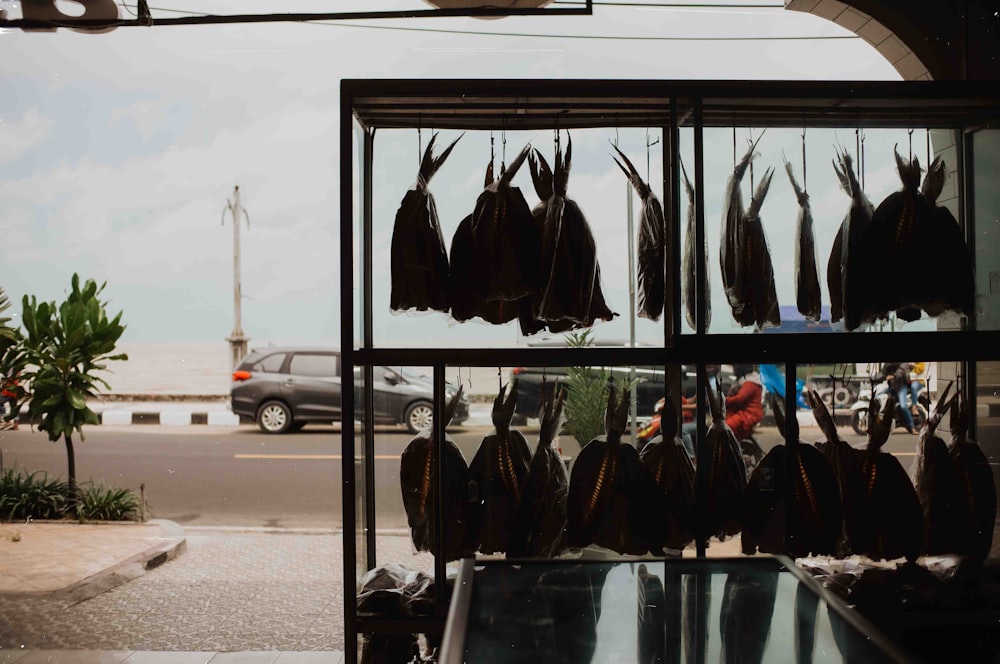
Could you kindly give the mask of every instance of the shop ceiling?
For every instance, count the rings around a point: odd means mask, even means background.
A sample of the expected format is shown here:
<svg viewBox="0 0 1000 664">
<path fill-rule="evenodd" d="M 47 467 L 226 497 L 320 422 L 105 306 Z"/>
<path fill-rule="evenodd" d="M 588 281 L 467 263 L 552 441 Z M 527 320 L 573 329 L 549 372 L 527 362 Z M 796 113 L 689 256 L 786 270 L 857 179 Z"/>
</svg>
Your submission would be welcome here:
<svg viewBox="0 0 1000 664">
<path fill-rule="evenodd" d="M 669 127 L 693 125 L 700 105 L 702 127 L 847 127 L 968 128 L 996 126 L 1000 119 L 1000 87 L 972 82 L 860 82 L 772 81 L 504 80 L 441 80 L 343 80 L 341 95 L 350 99 L 356 119 L 365 127 L 489 130 L 567 129 L 590 127 Z"/>
</svg>

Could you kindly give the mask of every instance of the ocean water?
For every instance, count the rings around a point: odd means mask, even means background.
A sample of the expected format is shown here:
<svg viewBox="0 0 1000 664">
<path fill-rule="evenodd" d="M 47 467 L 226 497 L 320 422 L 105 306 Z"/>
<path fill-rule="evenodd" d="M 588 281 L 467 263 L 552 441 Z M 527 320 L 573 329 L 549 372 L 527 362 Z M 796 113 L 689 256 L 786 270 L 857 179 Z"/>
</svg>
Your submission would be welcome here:
<svg viewBox="0 0 1000 664">
<path fill-rule="evenodd" d="M 224 341 L 212 343 L 121 343 L 117 351 L 127 353 L 129 360 L 108 362 L 108 370 L 99 374 L 110 385 L 110 389 L 101 392 L 111 395 L 151 395 L 155 396 L 182 395 L 213 397 L 228 397 L 230 388 L 231 374 L 228 344 Z"/>
<path fill-rule="evenodd" d="M 231 385 L 230 351 L 227 342 L 211 343 L 121 343 L 117 350 L 128 355 L 128 361 L 108 362 L 108 370 L 99 374 L 111 387 L 101 393 L 113 397 L 131 396 L 228 398 Z M 470 395 L 495 396 L 500 381 L 507 383 L 510 369 L 501 367 L 499 379 L 496 368 L 477 368 L 460 370 L 451 369 L 446 376 L 449 381 L 456 382 L 459 377 Z"/>
</svg>

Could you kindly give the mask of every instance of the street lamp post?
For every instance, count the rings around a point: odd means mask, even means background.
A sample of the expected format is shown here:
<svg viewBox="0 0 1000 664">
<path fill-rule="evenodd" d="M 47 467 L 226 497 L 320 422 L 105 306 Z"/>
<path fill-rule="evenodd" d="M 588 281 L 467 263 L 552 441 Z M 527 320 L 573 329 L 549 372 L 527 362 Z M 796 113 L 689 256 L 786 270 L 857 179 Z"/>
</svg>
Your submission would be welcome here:
<svg viewBox="0 0 1000 664">
<path fill-rule="evenodd" d="M 247 354 L 247 347 L 249 339 L 244 334 L 241 323 L 241 302 L 242 298 L 241 285 L 240 236 L 240 221 L 241 217 L 245 218 L 249 229 L 249 218 L 245 209 L 241 205 L 239 188 L 237 184 L 234 188 L 233 201 L 227 200 L 227 204 L 223 211 L 222 223 L 225 224 L 225 214 L 227 210 L 231 213 L 233 220 L 234 291 L 234 327 L 230 335 L 226 340 L 230 343 L 232 369 L 234 369 Z"/>
</svg>

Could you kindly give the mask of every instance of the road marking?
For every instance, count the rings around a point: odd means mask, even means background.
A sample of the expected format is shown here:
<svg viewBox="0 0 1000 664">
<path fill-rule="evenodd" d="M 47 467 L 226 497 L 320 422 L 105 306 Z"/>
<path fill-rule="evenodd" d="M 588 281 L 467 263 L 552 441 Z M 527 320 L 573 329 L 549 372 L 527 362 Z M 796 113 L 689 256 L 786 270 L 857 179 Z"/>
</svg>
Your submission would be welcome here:
<svg viewBox="0 0 1000 664">
<path fill-rule="evenodd" d="M 297 460 L 338 460 L 342 459 L 342 455 L 310 455 L 306 454 L 302 455 L 288 454 L 235 454 L 234 459 L 249 459 L 253 460 L 270 459 Z M 400 455 L 375 455 L 373 459 L 380 460 L 400 459 Z M 359 461 L 362 458 L 358 457 Z"/>
</svg>

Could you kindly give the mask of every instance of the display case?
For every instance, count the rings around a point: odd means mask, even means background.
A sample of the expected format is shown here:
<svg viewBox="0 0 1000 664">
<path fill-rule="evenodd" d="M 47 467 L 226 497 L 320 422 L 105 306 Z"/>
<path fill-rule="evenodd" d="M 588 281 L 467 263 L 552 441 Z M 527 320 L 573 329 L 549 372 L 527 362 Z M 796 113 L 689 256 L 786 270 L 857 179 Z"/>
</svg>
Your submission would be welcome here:
<svg viewBox="0 0 1000 664">
<path fill-rule="evenodd" d="M 512 80 L 344 80 L 341 87 L 340 146 L 340 296 L 343 375 L 355 375 L 342 389 L 345 620 L 347 661 L 357 661 L 357 635 L 384 633 L 442 634 L 447 606 L 447 557 L 388 548 L 377 539 L 383 528 L 407 529 L 380 504 L 400 499 L 391 487 L 401 472 L 376 436 L 377 389 L 385 368 L 423 367 L 433 385 L 433 426 L 425 435 L 436 482 L 423 488 L 432 504 L 446 505 L 457 490 L 449 482 L 445 405 L 474 368 L 517 367 L 561 374 L 573 366 L 648 371 L 679 412 L 685 374 L 692 374 L 700 393 L 709 382 L 705 366 L 726 362 L 776 365 L 786 377 L 800 374 L 800 367 L 920 358 L 938 364 L 940 381 L 957 377 L 966 404 L 977 413 L 977 363 L 1000 360 L 1000 334 L 989 322 L 998 317 L 997 205 L 975 194 L 997 160 L 995 129 L 1000 118 L 1000 89 L 976 83 Z M 407 191 L 418 178 L 434 196 L 434 214 L 445 250 L 455 250 L 465 216 L 471 216 L 485 184 L 520 166 L 512 181 L 529 201 L 545 199 L 517 156 L 529 144 L 557 170 L 572 149 L 568 193 L 589 220 L 604 301 L 615 316 L 564 325 L 547 319 L 536 334 L 513 314 L 494 325 L 450 309 L 418 311 L 392 293 L 394 219 Z M 970 265 L 931 242 L 909 261 L 886 260 L 885 271 L 871 270 L 858 288 L 878 293 L 897 281 L 923 285 L 971 266 L 974 306 L 936 307 L 903 307 L 879 320 L 863 319 L 849 330 L 831 320 L 826 261 L 852 199 L 840 189 L 845 153 L 851 172 L 876 207 L 901 186 L 893 150 L 904 160 L 943 157 L 945 168 L 936 206 L 949 209 Z M 732 192 L 758 189 L 767 178 L 774 178 L 759 216 L 771 254 L 769 310 L 739 325 L 722 251 L 727 232 L 717 222 L 733 205 Z M 403 555 L 420 562 L 434 578 L 434 603 L 424 614 L 388 617 L 358 612 L 356 592 L 364 574 Z M 801 206 L 792 181 L 810 194 L 823 307 L 816 320 L 802 315 L 796 289 L 797 215 Z M 459 522 L 443 508 L 424 523 L 426 543 L 447 542 Z M 509 238 L 515 267 L 529 264 L 539 256 L 516 233 Z M 763 156 L 748 163 L 743 181 L 726 186 L 751 142 Z M 644 232 L 661 234 L 659 265 L 643 257 Z M 594 329 L 597 344 L 564 343 L 564 332 Z M 786 381 L 784 412 L 795 412 L 799 396 L 795 381 Z M 436 173 L 420 166 L 435 133 L 432 158 L 448 157 Z M 662 204 L 662 220 L 646 210 L 650 190 Z M 708 532 L 698 531 L 695 554 L 705 557 Z M 705 422 L 708 407 L 697 399 L 695 422 Z M 660 290 L 648 289 L 652 274 L 663 278 Z M 704 441 L 707 427 L 698 424 L 694 439 Z M 704 498 L 699 492 L 696 516 L 703 516 Z M 634 203 L 630 187 L 647 194 Z M 786 177 L 782 156 L 793 166 Z"/>
</svg>

